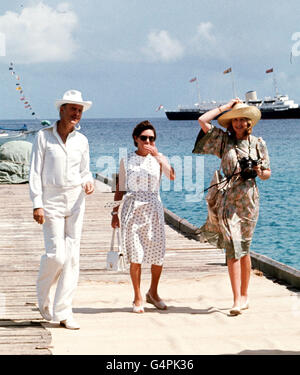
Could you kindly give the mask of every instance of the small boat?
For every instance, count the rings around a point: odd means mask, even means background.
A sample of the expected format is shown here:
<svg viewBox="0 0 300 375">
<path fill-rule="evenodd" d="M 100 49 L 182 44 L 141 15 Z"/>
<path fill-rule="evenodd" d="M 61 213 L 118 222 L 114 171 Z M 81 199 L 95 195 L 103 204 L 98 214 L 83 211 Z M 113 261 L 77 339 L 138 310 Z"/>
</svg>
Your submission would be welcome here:
<svg viewBox="0 0 300 375">
<path fill-rule="evenodd" d="M 24 124 L 22 128 L 15 129 L 11 128 L 8 128 L 0 127 L 0 145 L 1 145 L 7 142 L 21 139 L 25 139 L 27 136 L 27 134 L 28 130 L 26 125 Z"/>
<path fill-rule="evenodd" d="M 27 135 L 24 133 L 20 133 L 14 134 L 6 132 L 0 132 L 0 145 L 1 145 L 7 142 L 16 140 L 21 139 L 25 139 Z"/>
</svg>

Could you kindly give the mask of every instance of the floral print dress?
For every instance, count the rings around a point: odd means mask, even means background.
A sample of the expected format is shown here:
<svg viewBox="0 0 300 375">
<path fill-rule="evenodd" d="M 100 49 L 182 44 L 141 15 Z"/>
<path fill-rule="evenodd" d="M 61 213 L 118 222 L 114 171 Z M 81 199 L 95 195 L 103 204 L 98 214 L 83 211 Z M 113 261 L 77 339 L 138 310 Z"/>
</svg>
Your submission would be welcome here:
<svg viewBox="0 0 300 375">
<path fill-rule="evenodd" d="M 221 129 L 213 126 L 206 134 L 201 130 L 195 144 L 193 153 L 206 154 L 210 154 L 215 155 L 221 159 L 221 166 L 224 176 L 228 178 L 232 176 L 223 189 L 218 190 L 215 204 L 216 212 L 214 212 L 208 201 L 208 216 L 204 225 L 199 229 L 199 233 L 209 242 L 220 248 L 226 248 L 226 257 L 238 259 L 249 253 L 254 230 L 258 219 L 259 211 L 259 194 L 257 185 L 254 178 L 244 180 L 239 173 L 241 171 L 239 160 L 244 157 L 250 157 L 254 160 L 261 159 L 261 169 L 269 169 L 270 165 L 267 147 L 265 142 L 260 138 L 250 135 L 247 140 L 237 140 L 229 136 L 229 134 Z"/>
<path fill-rule="evenodd" d="M 126 193 L 124 198 L 124 202 L 121 214 L 121 228 L 123 248 L 126 252 L 128 262 L 136 263 L 140 264 L 145 263 L 158 265 L 162 265 L 164 260 L 166 243 L 165 237 L 164 218 L 164 211 L 159 192 L 161 174 L 160 165 L 153 155 L 141 156 L 133 152 L 128 155 L 127 160 L 122 159 L 125 165 Z"/>
</svg>

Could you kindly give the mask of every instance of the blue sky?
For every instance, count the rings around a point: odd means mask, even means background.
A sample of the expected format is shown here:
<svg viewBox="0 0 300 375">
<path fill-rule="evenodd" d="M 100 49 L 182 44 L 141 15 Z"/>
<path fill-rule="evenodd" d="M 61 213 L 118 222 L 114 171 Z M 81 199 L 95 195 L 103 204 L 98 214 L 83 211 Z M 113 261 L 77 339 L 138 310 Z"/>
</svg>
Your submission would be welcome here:
<svg viewBox="0 0 300 375">
<path fill-rule="evenodd" d="M 196 84 L 188 81 L 197 76 L 201 100 L 229 100 L 233 94 L 230 74 L 222 74 L 225 69 L 232 67 L 237 94 L 242 98 L 248 90 L 256 90 L 259 98 L 274 94 L 272 74 L 265 74 L 266 69 L 274 67 L 279 93 L 287 94 L 300 103 L 300 56 L 291 56 L 292 48 L 300 50 L 292 39 L 293 34 L 300 32 L 300 0 L 279 1 L 275 0 L 229 1 L 175 0 L 74 0 L 70 1 L 32 0 L 13 1 L 0 3 L 0 35 L 5 36 L 5 56 L 0 56 L 0 94 L 1 104 L 0 115 L 2 119 L 31 118 L 31 112 L 25 109 L 16 88 L 16 81 L 8 69 L 10 62 L 14 63 L 15 72 L 20 76 L 24 94 L 40 118 L 54 118 L 58 116 L 53 104 L 54 100 L 61 97 L 66 90 L 72 88 L 81 90 L 85 99 L 93 101 L 93 108 L 84 115 L 91 118 L 128 117 L 147 117 L 164 116 L 163 111 L 155 112 L 160 103 L 167 109 L 174 109 L 179 104 L 193 104 L 198 101 Z"/>
</svg>

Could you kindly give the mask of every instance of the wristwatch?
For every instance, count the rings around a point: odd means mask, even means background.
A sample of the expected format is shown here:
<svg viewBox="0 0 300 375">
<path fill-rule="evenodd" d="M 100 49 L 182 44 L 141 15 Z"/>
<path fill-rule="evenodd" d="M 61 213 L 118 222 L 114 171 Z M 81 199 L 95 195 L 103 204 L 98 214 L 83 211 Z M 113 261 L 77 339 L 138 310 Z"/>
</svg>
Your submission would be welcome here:
<svg viewBox="0 0 300 375">
<path fill-rule="evenodd" d="M 112 216 L 117 215 L 118 215 L 118 212 L 116 211 L 112 211 L 111 214 Z"/>
</svg>

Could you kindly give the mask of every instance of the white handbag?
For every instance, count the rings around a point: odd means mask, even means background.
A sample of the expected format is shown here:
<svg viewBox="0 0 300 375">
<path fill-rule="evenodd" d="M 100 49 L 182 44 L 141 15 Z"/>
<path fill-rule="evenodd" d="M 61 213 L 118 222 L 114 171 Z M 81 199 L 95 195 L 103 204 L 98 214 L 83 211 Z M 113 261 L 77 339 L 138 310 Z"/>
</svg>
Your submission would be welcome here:
<svg viewBox="0 0 300 375">
<path fill-rule="evenodd" d="M 111 242 L 111 246 L 110 250 L 107 254 L 107 268 L 108 270 L 117 271 L 125 271 L 126 269 L 125 261 L 120 238 L 119 228 L 114 228 L 113 230 Z M 115 235 L 117 232 L 118 246 L 118 250 L 114 250 L 114 245 Z"/>
</svg>

